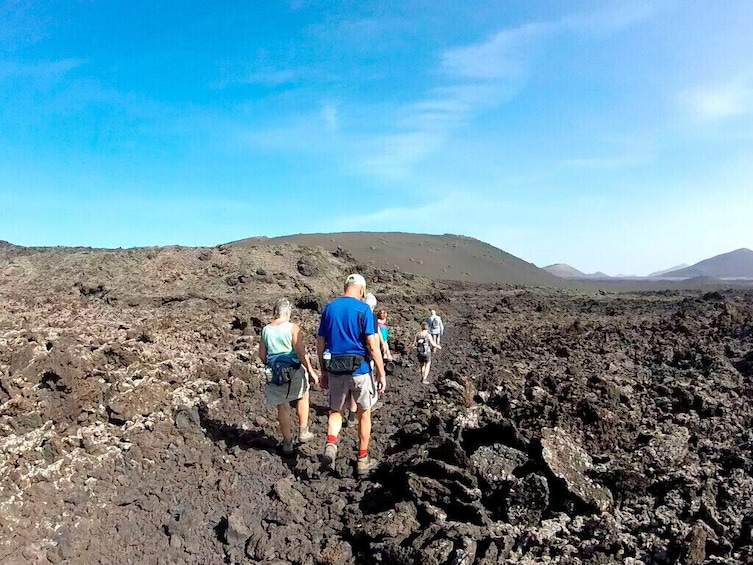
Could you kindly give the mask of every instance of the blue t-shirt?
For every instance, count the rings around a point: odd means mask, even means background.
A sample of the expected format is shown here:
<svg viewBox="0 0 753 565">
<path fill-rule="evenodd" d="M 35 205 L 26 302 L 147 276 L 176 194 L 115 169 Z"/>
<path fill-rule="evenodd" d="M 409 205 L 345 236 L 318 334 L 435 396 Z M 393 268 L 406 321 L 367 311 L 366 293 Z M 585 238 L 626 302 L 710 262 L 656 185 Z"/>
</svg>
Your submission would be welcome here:
<svg viewBox="0 0 753 565">
<path fill-rule="evenodd" d="M 367 351 L 365 345 L 365 337 L 376 333 L 374 317 L 369 305 L 353 297 L 341 296 L 328 303 L 322 310 L 322 315 L 318 331 L 318 336 L 323 337 L 327 348 L 332 355 L 347 354 L 360 355 L 367 359 Z M 368 373 L 370 369 L 368 361 L 364 361 L 359 368 L 352 374 L 359 375 Z"/>
</svg>

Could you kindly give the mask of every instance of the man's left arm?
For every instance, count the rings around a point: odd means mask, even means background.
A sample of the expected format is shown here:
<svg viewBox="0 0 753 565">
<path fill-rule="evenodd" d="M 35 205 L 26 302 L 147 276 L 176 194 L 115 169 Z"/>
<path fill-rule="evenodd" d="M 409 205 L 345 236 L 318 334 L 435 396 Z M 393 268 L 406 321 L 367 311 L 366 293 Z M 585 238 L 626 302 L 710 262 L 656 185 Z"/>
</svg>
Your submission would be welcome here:
<svg viewBox="0 0 753 565">
<path fill-rule="evenodd" d="M 386 388 L 386 376 L 378 334 L 374 333 L 367 336 L 366 340 L 366 344 L 374 364 L 376 372 L 377 387 L 379 392 L 384 392 Z"/>
</svg>

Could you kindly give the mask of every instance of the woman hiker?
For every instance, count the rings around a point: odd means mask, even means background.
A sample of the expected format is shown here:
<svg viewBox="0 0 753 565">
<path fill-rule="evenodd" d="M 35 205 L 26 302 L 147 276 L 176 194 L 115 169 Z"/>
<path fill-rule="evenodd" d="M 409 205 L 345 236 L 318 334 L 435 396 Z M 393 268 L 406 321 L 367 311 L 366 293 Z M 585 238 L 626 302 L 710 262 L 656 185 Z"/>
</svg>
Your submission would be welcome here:
<svg viewBox="0 0 753 565">
<path fill-rule="evenodd" d="M 278 423 L 283 436 L 282 451 L 287 455 L 294 453 L 293 440 L 293 432 L 290 414 L 290 403 L 295 401 L 299 424 L 298 442 L 303 443 L 310 441 L 314 435 L 308 430 L 310 378 L 315 383 L 319 383 L 319 376 L 312 366 L 303 344 L 303 333 L 299 325 L 290 321 L 292 306 L 289 300 L 282 298 L 275 302 L 273 312 L 274 320 L 263 328 L 259 348 L 259 358 L 267 365 L 270 381 L 267 385 L 265 401 L 268 406 L 276 406 Z"/>
</svg>

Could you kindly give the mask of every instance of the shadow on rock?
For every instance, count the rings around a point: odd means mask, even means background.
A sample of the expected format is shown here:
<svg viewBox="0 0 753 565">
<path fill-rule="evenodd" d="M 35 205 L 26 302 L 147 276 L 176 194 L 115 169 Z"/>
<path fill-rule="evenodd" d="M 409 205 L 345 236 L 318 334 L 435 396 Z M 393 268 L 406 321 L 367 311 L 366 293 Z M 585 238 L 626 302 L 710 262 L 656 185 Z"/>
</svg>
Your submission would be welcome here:
<svg viewBox="0 0 753 565">
<path fill-rule="evenodd" d="M 198 408 L 201 428 L 203 428 L 207 436 L 216 442 L 224 442 L 228 449 L 236 446 L 242 449 L 249 449 L 249 448 L 267 451 L 271 453 L 277 453 L 278 440 L 262 430 L 246 430 L 211 418 L 208 414 L 207 407 L 203 405 Z"/>
</svg>

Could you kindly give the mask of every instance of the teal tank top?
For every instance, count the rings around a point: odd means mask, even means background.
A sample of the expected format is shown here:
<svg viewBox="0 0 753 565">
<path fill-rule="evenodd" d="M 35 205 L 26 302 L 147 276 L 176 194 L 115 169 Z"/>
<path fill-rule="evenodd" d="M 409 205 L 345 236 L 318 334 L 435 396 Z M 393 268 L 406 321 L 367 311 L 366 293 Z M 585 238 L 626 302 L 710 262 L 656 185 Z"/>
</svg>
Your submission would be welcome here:
<svg viewBox="0 0 753 565">
<path fill-rule="evenodd" d="M 292 337 L 292 322 L 286 322 L 276 326 L 270 325 L 265 326 L 262 331 L 262 338 L 266 346 L 268 355 L 274 355 L 284 353 L 294 353 Z"/>
</svg>

